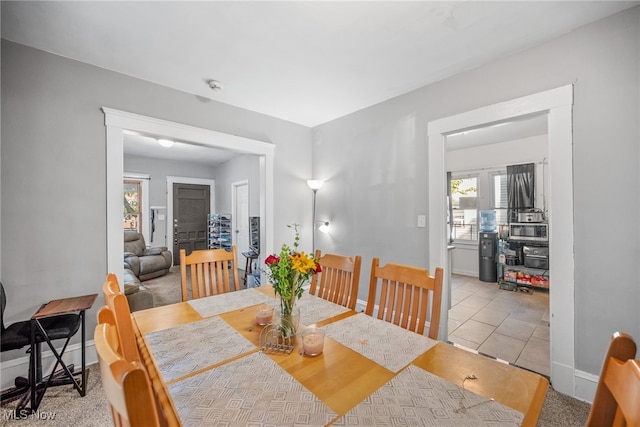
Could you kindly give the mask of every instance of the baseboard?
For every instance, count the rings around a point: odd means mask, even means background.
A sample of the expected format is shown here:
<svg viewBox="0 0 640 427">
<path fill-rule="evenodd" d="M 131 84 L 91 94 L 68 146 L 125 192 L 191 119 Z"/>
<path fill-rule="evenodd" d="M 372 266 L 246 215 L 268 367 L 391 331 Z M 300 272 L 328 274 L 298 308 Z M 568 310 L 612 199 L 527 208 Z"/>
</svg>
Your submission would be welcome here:
<svg viewBox="0 0 640 427">
<path fill-rule="evenodd" d="M 590 403 L 592 403 L 594 398 L 598 382 L 599 382 L 599 376 L 589 373 L 583 371 L 575 370 L 575 387 L 574 398 Z"/>
<path fill-rule="evenodd" d="M 27 377 L 29 365 L 29 355 L 25 356 L 3 362 L 0 365 L 1 379 L 0 388 L 4 390 L 14 386 L 14 379 L 19 376 Z M 68 364 L 74 364 L 77 370 L 81 367 L 82 361 L 82 348 L 80 343 L 67 346 L 63 359 Z M 51 351 L 45 351 L 43 348 L 42 356 L 43 375 L 48 375 L 53 367 L 56 361 L 55 357 Z M 93 340 L 86 342 L 85 352 L 85 361 L 87 366 L 92 364 L 97 363 L 97 356 Z M 61 350 L 56 348 L 57 351 Z"/>
<path fill-rule="evenodd" d="M 479 276 L 479 272 L 476 270 L 471 271 L 471 270 L 467 271 L 469 270 L 454 269 L 456 270 L 452 270 L 452 274 L 455 274 L 460 275 L 473 277 L 477 278 Z"/>
</svg>

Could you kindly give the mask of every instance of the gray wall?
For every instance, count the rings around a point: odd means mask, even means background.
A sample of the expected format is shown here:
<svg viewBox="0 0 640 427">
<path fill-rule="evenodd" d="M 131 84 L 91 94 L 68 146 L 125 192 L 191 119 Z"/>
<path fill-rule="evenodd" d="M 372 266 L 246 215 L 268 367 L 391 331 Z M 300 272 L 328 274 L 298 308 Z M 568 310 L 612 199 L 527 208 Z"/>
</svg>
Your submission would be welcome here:
<svg viewBox="0 0 640 427">
<path fill-rule="evenodd" d="M 286 223 L 297 222 L 304 226 L 301 231 L 303 242 L 310 246 L 311 203 L 300 203 L 311 194 L 304 181 L 311 177 L 311 132 L 308 128 L 157 85 L 2 40 L 1 83 L 2 116 L 1 179 L 2 210 L 0 215 L 2 268 L 0 275 L 9 299 L 5 322 L 28 319 L 42 303 L 55 298 L 99 292 L 107 274 L 106 259 L 106 168 L 104 116 L 100 109 L 104 106 L 272 143 L 276 146 L 274 185 L 274 237 L 276 242 L 293 241 Z M 87 332 L 93 331 L 97 309 L 103 304 L 101 296 L 88 314 Z M 2 360 L 23 356 L 24 352 L 2 352 Z"/>
<path fill-rule="evenodd" d="M 180 162 L 129 155 L 124 155 L 124 171 L 131 173 L 149 174 L 149 206 L 167 206 L 167 184 L 166 180 L 167 176 L 175 176 L 193 178 L 213 179 L 214 171 L 214 167 L 210 165 Z M 156 220 L 156 226 L 153 235 L 153 242 L 145 242 L 150 246 L 166 246 L 171 247 L 171 242 L 166 241 L 166 220 Z M 163 209 L 160 213 L 165 215 L 166 218 L 167 211 Z"/>
<path fill-rule="evenodd" d="M 240 181 L 248 181 L 249 185 L 249 216 L 260 216 L 260 188 L 259 165 L 259 158 L 254 155 L 244 155 L 233 159 L 217 166 L 214 171 L 214 177 L 216 181 L 216 208 L 218 212 L 232 213 L 232 203 L 231 184 Z M 276 242 L 276 250 L 279 246 L 279 242 Z M 285 240 L 289 239 L 285 237 Z"/>
<path fill-rule="evenodd" d="M 427 266 L 428 239 L 426 228 L 416 228 L 416 215 L 428 213 L 427 198 L 428 184 L 426 127 L 429 121 L 573 83 L 575 88 L 573 128 L 575 247 L 576 369 L 598 374 L 612 331 L 627 331 L 640 340 L 640 281 L 638 277 L 640 230 L 638 222 L 640 153 L 639 119 L 640 9 L 635 8 L 583 28 L 540 46 L 447 79 L 315 128 L 313 138 L 313 176 L 329 180 L 318 193 L 318 217 L 329 219 L 335 227 L 329 236 L 318 234 L 316 244 L 322 251 L 363 255 L 363 272 L 359 296 L 365 299 L 371 258 L 378 255 L 382 262 L 397 262 Z"/>
</svg>

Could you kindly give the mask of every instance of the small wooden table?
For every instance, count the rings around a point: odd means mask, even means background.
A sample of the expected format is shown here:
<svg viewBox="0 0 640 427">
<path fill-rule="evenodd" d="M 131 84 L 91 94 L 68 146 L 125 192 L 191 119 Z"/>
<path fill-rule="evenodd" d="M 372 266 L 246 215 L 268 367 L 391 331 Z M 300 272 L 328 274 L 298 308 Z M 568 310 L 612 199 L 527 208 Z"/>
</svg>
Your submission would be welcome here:
<svg viewBox="0 0 640 427">
<path fill-rule="evenodd" d="M 85 396 L 86 392 L 87 373 L 86 368 L 85 311 L 93 306 L 98 294 L 91 294 L 82 296 L 58 299 L 54 300 L 42 305 L 38 311 L 31 318 L 31 371 L 29 377 L 31 392 L 31 410 L 36 412 L 47 388 L 51 384 L 59 364 L 68 378 L 66 384 L 72 384 L 81 396 Z M 40 320 L 46 318 L 77 312 L 81 325 L 81 344 L 82 364 L 80 381 L 76 380 L 72 371 L 63 361 L 62 357 L 72 336 L 68 336 L 60 353 L 56 350 Z M 44 339 L 57 360 L 47 380 L 41 388 L 40 383 L 42 379 L 40 360 L 40 349 L 36 339 L 36 330 Z M 56 385 L 61 384 L 57 379 Z"/>
<path fill-rule="evenodd" d="M 246 289 L 247 283 L 247 279 L 249 275 L 249 274 L 253 273 L 253 268 L 252 261 L 256 259 L 258 259 L 259 255 L 253 252 L 242 252 L 242 254 L 246 259 L 245 269 L 244 280 L 244 286 Z"/>
</svg>

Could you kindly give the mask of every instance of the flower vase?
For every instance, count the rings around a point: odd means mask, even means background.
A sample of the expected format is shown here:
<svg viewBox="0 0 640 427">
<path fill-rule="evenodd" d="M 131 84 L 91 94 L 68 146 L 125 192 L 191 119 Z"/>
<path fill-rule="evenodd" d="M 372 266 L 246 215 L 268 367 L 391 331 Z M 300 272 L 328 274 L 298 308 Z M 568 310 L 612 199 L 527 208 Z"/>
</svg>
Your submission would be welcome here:
<svg viewBox="0 0 640 427">
<path fill-rule="evenodd" d="M 295 336 L 299 325 L 300 315 L 299 307 L 295 303 L 295 296 L 290 299 L 280 298 L 280 307 L 277 316 L 277 324 L 283 337 L 288 338 Z"/>
</svg>

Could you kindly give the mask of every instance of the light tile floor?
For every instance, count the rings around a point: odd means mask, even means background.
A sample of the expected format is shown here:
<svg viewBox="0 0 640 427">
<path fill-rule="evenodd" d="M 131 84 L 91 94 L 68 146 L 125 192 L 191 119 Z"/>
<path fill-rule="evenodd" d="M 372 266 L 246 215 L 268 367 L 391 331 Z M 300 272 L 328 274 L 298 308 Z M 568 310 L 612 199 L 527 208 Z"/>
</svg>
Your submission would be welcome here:
<svg viewBox="0 0 640 427">
<path fill-rule="evenodd" d="M 452 274 L 451 308 L 448 315 L 449 341 L 507 361 L 514 364 L 550 377 L 549 306 L 549 294 L 547 290 L 533 288 L 533 293 L 500 290 L 498 283 L 485 283 L 474 277 Z"/>
</svg>

